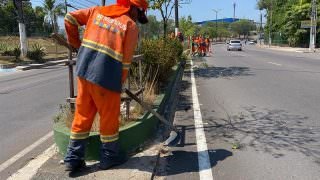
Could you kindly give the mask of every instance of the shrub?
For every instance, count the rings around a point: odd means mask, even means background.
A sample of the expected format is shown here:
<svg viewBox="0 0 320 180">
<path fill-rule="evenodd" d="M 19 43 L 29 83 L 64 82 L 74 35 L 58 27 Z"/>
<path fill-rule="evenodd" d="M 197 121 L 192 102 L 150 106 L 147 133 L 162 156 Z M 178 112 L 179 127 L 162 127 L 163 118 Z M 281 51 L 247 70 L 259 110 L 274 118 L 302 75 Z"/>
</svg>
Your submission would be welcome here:
<svg viewBox="0 0 320 180">
<path fill-rule="evenodd" d="M 39 44 L 34 44 L 33 46 L 32 44 L 32 49 L 28 51 L 27 56 L 29 59 L 34 60 L 37 62 L 44 62 L 43 56 L 44 57 L 46 55 L 45 50 L 46 49 Z"/>
<path fill-rule="evenodd" d="M 0 52 L 3 52 L 8 50 L 8 46 L 6 44 L 2 43 L 0 43 Z"/>
<path fill-rule="evenodd" d="M 4 50 L 2 54 L 4 56 L 14 56 L 16 61 L 18 61 L 21 54 L 21 51 L 19 46 L 17 46 L 13 48 L 11 48 L 11 49 L 6 46 L 4 46 Z"/>
<path fill-rule="evenodd" d="M 19 46 L 18 46 L 14 48 L 13 51 L 13 56 L 15 56 L 15 59 L 16 61 L 19 60 L 20 54 L 21 56 L 21 51 Z"/>
<path fill-rule="evenodd" d="M 146 72 L 144 73 L 150 74 L 150 73 L 156 76 L 156 77 L 150 79 L 158 79 L 160 83 L 161 82 L 165 82 L 170 76 L 170 72 L 172 67 L 177 64 L 179 60 L 183 50 L 183 48 L 180 42 L 174 39 L 164 38 L 155 40 L 151 39 L 147 39 L 143 40 L 141 44 L 141 48 L 140 52 L 145 55 L 144 56 L 144 64 L 149 65 L 149 68 L 146 68 Z M 152 68 L 152 70 L 149 69 Z"/>
</svg>

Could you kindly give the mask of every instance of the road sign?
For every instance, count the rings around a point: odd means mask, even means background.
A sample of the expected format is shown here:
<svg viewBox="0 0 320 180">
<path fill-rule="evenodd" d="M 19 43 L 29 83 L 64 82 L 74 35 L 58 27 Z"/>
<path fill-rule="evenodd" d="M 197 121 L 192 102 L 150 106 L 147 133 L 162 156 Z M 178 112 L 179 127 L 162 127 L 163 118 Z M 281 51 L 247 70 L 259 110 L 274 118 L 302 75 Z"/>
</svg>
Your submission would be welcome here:
<svg viewBox="0 0 320 180">
<path fill-rule="evenodd" d="M 301 21 L 301 28 L 311 28 L 313 26 L 316 26 L 316 22 L 313 22 L 313 25 L 311 24 L 311 20 L 303 20 L 305 21 Z"/>
</svg>

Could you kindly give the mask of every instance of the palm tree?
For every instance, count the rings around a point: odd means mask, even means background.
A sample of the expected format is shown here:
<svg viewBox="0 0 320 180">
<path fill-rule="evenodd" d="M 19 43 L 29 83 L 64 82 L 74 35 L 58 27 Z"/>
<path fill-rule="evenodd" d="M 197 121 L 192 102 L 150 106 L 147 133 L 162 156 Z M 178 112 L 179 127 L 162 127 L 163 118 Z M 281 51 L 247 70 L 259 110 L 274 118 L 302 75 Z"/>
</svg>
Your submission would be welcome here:
<svg viewBox="0 0 320 180">
<path fill-rule="evenodd" d="M 56 0 L 45 0 L 43 6 L 44 6 L 44 10 L 45 14 L 46 14 L 44 18 L 44 22 L 50 24 L 52 28 L 52 31 L 56 33 L 58 30 L 58 26 L 57 21 L 58 17 L 61 17 L 65 15 L 65 7 L 63 3 L 56 4 Z"/>
</svg>

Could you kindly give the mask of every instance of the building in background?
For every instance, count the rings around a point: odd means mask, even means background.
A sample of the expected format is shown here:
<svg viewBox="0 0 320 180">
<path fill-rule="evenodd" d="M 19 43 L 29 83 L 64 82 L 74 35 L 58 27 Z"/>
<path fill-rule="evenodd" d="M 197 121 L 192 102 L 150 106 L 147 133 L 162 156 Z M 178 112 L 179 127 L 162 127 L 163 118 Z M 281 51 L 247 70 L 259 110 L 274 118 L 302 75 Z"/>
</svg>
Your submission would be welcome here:
<svg viewBox="0 0 320 180">
<path fill-rule="evenodd" d="M 231 23 L 241 20 L 237 18 L 224 18 L 222 19 L 213 20 L 209 20 L 197 22 L 193 23 L 199 25 L 200 25 L 200 26 L 210 22 L 218 22 Z"/>
</svg>

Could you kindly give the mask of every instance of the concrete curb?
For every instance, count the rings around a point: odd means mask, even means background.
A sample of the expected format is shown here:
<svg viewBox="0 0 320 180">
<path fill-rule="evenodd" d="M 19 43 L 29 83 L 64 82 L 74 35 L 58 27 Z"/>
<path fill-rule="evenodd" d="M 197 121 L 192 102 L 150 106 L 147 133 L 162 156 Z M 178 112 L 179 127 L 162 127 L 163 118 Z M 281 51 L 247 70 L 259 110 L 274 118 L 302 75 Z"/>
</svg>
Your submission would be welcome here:
<svg viewBox="0 0 320 180">
<path fill-rule="evenodd" d="M 256 47 L 263 49 L 275 50 L 276 51 L 290 52 L 305 53 L 317 53 L 319 52 L 318 48 L 315 52 L 308 51 L 310 50 L 307 48 L 299 48 L 283 47 L 272 46 L 270 47 L 266 46 L 262 46 L 256 45 Z"/>
<path fill-rule="evenodd" d="M 43 64 L 31 64 L 23 66 L 17 66 L 16 69 L 22 71 L 33 69 L 37 69 L 45 67 L 52 66 L 65 63 L 69 60 L 66 59 L 65 60 L 49 61 Z"/>
<path fill-rule="evenodd" d="M 15 64 L 0 64 L 0 69 L 6 69 L 15 68 L 16 67 Z"/>
</svg>

